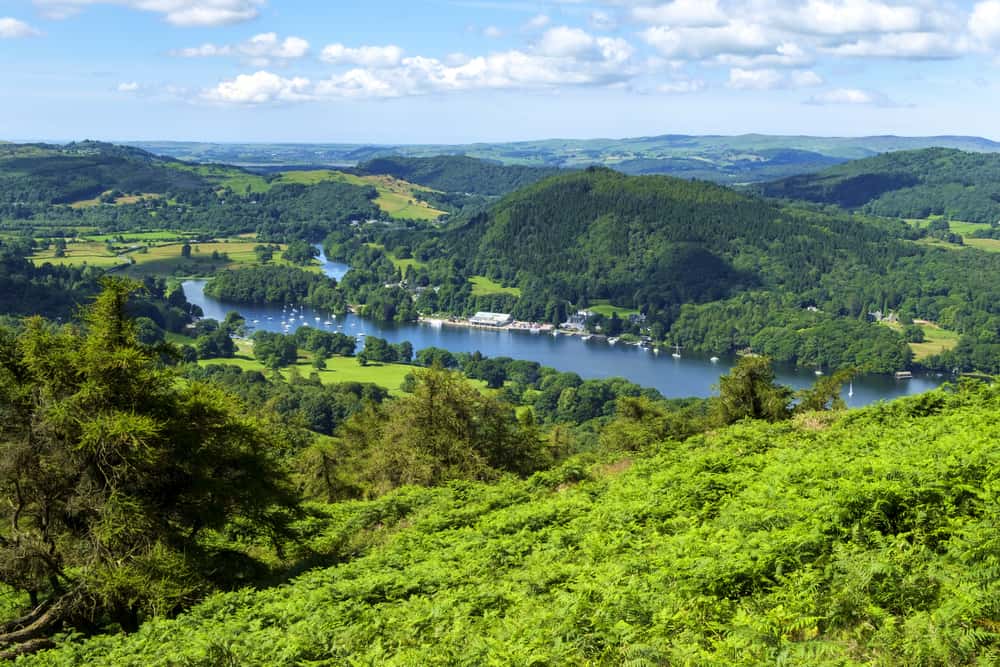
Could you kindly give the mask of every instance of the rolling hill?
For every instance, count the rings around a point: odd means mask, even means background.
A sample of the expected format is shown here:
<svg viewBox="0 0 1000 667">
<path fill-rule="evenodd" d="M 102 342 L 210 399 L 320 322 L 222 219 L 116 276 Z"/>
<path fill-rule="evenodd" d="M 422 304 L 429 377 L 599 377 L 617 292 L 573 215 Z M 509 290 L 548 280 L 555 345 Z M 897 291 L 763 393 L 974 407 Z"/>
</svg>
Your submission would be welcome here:
<svg viewBox="0 0 1000 667">
<path fill-rule="evenodd" d="M 978 152 L 1000 152 L 1000 143 L 977 137 L 952 136 L 902 137 L 893 136 L 841 137 L 781 136 L 749 134 L 736 136 L 716 136 L 666 135 L 618 139 L 555 139 L 503 143 L 399 145 L 353 144 L 222 144 L 183 142 L 140 142 L 132 144 L 155 153 L 197 162 L 219 162 L 251 167 L 271 167 L 283 165 L 327 167 L 345 167 L 384 157 L 432 157 L 442 155 L 468 156 L 507 164 L 575 169 L 593 165 L 607 166 L 631 174 L 660 173 L 727 183 L 747 183 L 768 181 L 798 174 L 819 171 L 835 163 L 864 158 L 886 152 L 934 147 L 945 147 Z"/>
<path fill-rule="evenodd" d="M 375 159 L 360 164 L 356 169 L 359 173 L 369 175 L 387 175 L 443 192 L 485 195 L 503 195 L 558 173 L 559 169 L 510 165 L 465 156 L 443 155 L 429 158 L 411 158 L 395 156 Z"/>
<path fill-rule="evenodd" d="M 767 196 L 831 204 L 882 216 L 923 219 L 934 215 L 971 222 L 994 223 L 1000 220 L 1000 155 L 989 153 L 974 153 L 942 148 L 932 148 L 923 150 L 894 152 L 835 166 L 815 174 L 801 175 L 760 185 L 758 191 Z"/>
</svg>

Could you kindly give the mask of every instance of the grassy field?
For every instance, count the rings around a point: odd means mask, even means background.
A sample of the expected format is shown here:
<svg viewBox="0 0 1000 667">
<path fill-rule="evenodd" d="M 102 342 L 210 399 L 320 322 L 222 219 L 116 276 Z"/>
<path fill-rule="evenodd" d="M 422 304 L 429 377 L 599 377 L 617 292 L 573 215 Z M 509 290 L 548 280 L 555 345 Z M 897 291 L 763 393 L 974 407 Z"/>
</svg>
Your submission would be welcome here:
<svg viewBox="0 0 1000 667">
<path fill-rule="evenodd" d="M 48 262 L 59 265 L 87 265 L 108 268 L 132 262 L 124 269 L 124 273 L 135 277 L 180 275 L 185 276 L 206 275 L 222 269 L 235 269 L 258 264 L 258 259 L 254 249 L 259 243 L 252 238 L 231 238 L 191 244 L 192 251 L 189 259 L 181 255 L 184 242 L 173 240 L 180 236 L 172 232 L 149 232 L 134 234 L 125 234 L 126 243 L 145 242 L 144 251 L 121 248 L 116 252 L 109 252 L 103 241 L 118 235 L 100 235 L 84 241 L 71 241 L 67 243 L 65 258 L 56 258 L 54 247 L 28 258 L 36 264 Z M 275 254 L 271 263 L 292 265 L 281 257 L 284 248 L 283 244 L 280 251 Z M 322 271 L 318 264 L 307 267 L 298 267 L 312 271 Z M 220 258 L 213 259 L 212 252 L 219 252 Z"/>
<path fill-rule="evenodd" d="M 271 183 L 273 184 L 292 183 L 310 185 L 328 181 L 344 182 L 354 185 L 374 187 L 378 193 L 374 203 L 393 218 L 433 221 L 445 213 L 415 198 L 415 192 L 432 192 L 430 188 L 414 184 L 388 176 L 359 176 L 334 170 L 286 171 Z"/>
<path fill-rule="evenodd" d="M 923 343 L 909 343 L 910 347 L 914 354 L 914 360 L 918 361 L 945 351 L 952 349 L 957 345 L 960 335 L 956 332 L 944 329 L 933 323 L 921 323 L 917 325 L 924 331 L 925 339 Z M 884 323 L 885 325 L 898 331 L 902 331 L 902 326 L 897 323 Z"/>
<path fill-rule="evenodd" d="M 138 242 L 152 243 L 157 242 L 181 241 L 195 234 L 194 233 L 159 230 L 160 231 L 136 232 L 119 232 L 107 234 L 85 235 L 85 240 L 93 241 L 103 243 L 109 241 L 116 241 L 120 236 L 125 243 Z"/>
<path fill-rule="evenodd" d="M 351 382 L 371 383 L 385 388 L 395 395 L 401 395 L 400 385 L 407 374 L 413 371 L 415 367 L 402 364 L 381 364 L 371 363 L 366 366 L 361 366 L 355 357 L 333 357 L 326 361 L 327 368 L 319 371 L 313 367 L 308 355 L 300 355 L 299 362 L 295 367 L 302 376 L 307 377 L 314 372 L 318 372 L 321 382 L 328 384 Z M 235 365 L 245 370 L 268 371 L 261 363 L 254 359 L 246 344 L 240 345 L 238 356 L 232 359 L 212 359 L 199 361 L 199 365 L 224 364 Z M 287 379 L 290 375 L 292 367 L 282 369 L 282 375 Z"/>
<path fill-rule="evenodd" d="M 424 267 L 425 263 L 413 258 L 400 259 L 390 252 L 385 249 L 384 245 L 373 243 L 366 243 L 370 247 L 375 248 L 383 251 L 388 259 L 394 264 L 401 274 L 405 274 L 408 267 L 412 266 L 418 269 Z"/>
<path fill-rule="evenodd" d="M 965 246 L 975 248 L 989 252 L 1000 252 L 1000 239 L 973 238 L 972 234 L 978 231 L 991 228 L 989 224 L 950 220 L 949 229 L 963 237 Z M 921 244 L 951 249 L 961 249 L 961 247 L 934 239 L 921 239 Z M 933 220 L 939 219 L 943 216 L 933 216 L 927 219 L 906 219 L 906 222 L 917 228 L 925 227 Z"/>
<path fill-rule="evenodd" d="M 596 300 L 586 309 L 595 313 L 600 314 L 606 317 L 611 317 L 613 313 L 617 313 L 619 317 L 625 319 L 631 315 L 639 315 L 639 310 L 627 308 L 612 305 L 608 300 Z"/>
<path fill-rule="evenodd" d="M 162 195 L 155 193 L 143 193 L 136 195 L 124 195 L 116 198 L 113 203 L 116 206 L 132 204 L 147 200 L 160 199 Z M 69 204 L 69 207 L 75 209 L 82 209 L 95 207 L 101 205 L 101 197 L 96 197 L 91 199 L 77 201 Z M 106 192 L 100 196 L 105 196 Z"/>
<path fill-rule="evenodd" d="M 506 287 L 484 276 L 473 276 L 469 279 L 472 285 L 472 296 L 482 296 L 498 294 L 508 294 L 519 298 L 521 294 L 520 288 L 514 287 Z"/>
<path fill-rule="evenodd" d="M 121 259 L 118 254 L 109 252 L 104 243 L 89 241 L 67 243 L 64 257 L 55 257 L 55 248 L 51 247 L 27 258 L 37 265 L 48 263 L 61 266 L 80 266 L 84 265 L 108 268 L 126 263 L 127 259 Z"/>
</svg>

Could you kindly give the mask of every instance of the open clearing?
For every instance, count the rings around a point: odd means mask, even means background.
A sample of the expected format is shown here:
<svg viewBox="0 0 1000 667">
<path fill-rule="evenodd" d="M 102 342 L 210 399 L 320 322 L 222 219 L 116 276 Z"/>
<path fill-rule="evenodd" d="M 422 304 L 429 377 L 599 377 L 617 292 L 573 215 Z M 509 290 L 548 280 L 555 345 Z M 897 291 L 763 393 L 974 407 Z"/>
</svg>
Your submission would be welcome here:
<svg viewBox="0 0 1000 667">
<path fill-rule="evenodd" d="M 586 309 L 606 317 L 611 317 L 613 313 L 617 313 L 620 318 L 625 319 L 631 315 L 638 315 L 639 311 L 636 309 L 612 305 L 609 300 L 596 300 Z"/>
<path fill-rule="evenodd" d="M 289 183 L 311 185 L 328 181 L 345 182 L 353 185 L 374 187 L 379 195 L 373 201 L 379 208 L 394 218 L 433 221 L 445 213 L 416 198 L 415 192 L 433 192 L 432 189 L 385 175 L 371 176 L 360 176 L 334 170 L 286 171 L 273 181 L 271 185 Z"/>
<path fill-rule="evenodd" d="M 945 351 L 953 349 L 957 345 L 960 335 L 956 332 L 944 329 L 933 323 L 927 322 L 915 322 L 924 331 L 925 339 L 923 343 L 910 343 L 909 345 L 914 354 L 914 360 L 919 361 Z M 882 323 L 900 332 L 903 327 L 897 323 Z"/>
<path fill-rule="evenodd" d="M 519 298 L 521 295 L 521 289 L 517 287 L 506 287 L 485 276 L 473 276 L 469 279 L 472 286 L 472 296 L 484 296 L 500 294 L 512 295 Z"/>
</svg>

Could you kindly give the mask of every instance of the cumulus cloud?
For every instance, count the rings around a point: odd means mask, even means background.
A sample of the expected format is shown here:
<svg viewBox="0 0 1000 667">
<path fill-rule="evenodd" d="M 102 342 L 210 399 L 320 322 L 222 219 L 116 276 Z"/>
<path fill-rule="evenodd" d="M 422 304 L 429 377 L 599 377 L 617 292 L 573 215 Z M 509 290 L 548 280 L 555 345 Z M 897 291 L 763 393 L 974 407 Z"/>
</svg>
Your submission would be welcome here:
<svg viewBox="0 0 1000 667">
<path fill-rule="evenodd" d="M 238 104 L 257 104 L 324 99 L 391 98 L 429 94 L 481 90 L 536 89 L 563 86 L 611 85 L 625 83 L 638 72 L 631 60 L 633 48 L 622 39 L 586 35 L 587 39 L 548 44 L 532 51 L 512 50 L 474 57 L 457 56 L 443 60 L 421 56 L 403 57 L 398 47 L 366 47 L 350 48 L 337 44 L 324 49 L 323 58 L 333 64 L 350 67 L 314 83 L 304 78 L 285 78 L 267 71 L 238 76 L 202 93 L 205 100 Z"/>
<path fill-rule="evenodd" d="M 842 35 L 897 32 L 917 32 L 925 25 L 925 14 L 917 7 L 905 5 L 892 5 L 874 0 L 809 0 L 798 8 L 778 15 L 786 27 L 797 32 L 821 35 Z"/>
<path fill-rule="evenodd" d="M 538 51 L 544 55 L 558 57 L 573 57 L 589 51 L 595 46 L 595 39 L 583 29 L 560 26 L 547 30 L 538 44 Z"/>
<path fill-rule="evenodd" d="M 976 4 L 973 9 L 968 20 L 968 28 L 971 35 L 985 48 L 1000 49 L 1000 0 L 988 0 Z"/>
<path fill-rule="evenodd" d="M 868 57 L 922 60 L 958 58 L 968 52 L 971 48 L 966 38 L 932 32 L 909 32 L 907 33 L 884 34 L 872 39 L 863 39 L 835 46 L 826 50 L 826 52 L 842 57 Z"/>
<path fill-rule="evenodd" d="M 351 48 L 339 43 L 329 45 L 322 50 L 321 59 L 332 64 L 340 64 L 359 65 L 363 67 L 380 68 L 394 67 L 400 63 L 404 51 L 399 47 L 394 45 L 378 46 L 364 46 L 357 48 Z"/>
<path fill-rule="evenodd" d="M 718 0 L 673 0 L 673 2 L 656 6 L 643 6 L 635 7 L 632 11 L 633 18 L 643 23 L 679 27 L 720 27 L 728 24 L 728 18 L 719 6 Z"/>
<path fill-rule="evenodd" d="M 491 39 L 497 39 L 503 36 L 503 30 L 496 26 L 490 25 L 483 29 L 483 35 Z"/>
<path fill-rule="evenodd" d="M 38 31 L 25 22 L 9 17 L 0 17 L 0 39 L 13 39 L 30 37 L 40 35 Z"/>
<path fill-rule="evenodd" d="M 247 75 L 239 75 L 234 79 L 221 82 L 215 87 L 203 92 L 202 97 L 209 101 L 223 103 L 255 105 L 277 102 L 296 102 L 311 99 L 311 83 L 308 79 L 300 77 L 286 78 L 264 70 Z"/>
<path fill-rule="evenodd" d="M 134 81 L 130 82 L 123 82 L 118 84 L 117 89 L 118 92 L 127 93 L 134 93 L 140 91 L 140 86 L 137 82 Z"/>
<path fill-rule="evenodd" d="M 309 50 L 309 43 L 304 39 L 293 36 L 280 40 L 275 32 L 259 34 L 244 42 L 234 45 L 218 45 L 207 43 L 197 47 L 186 48 L 173 52 L 173 55 L 190 58 L 202 57 L 233 56 L 242 58 L 257 66 L 265 66 L 275 60 L 281 61 L 297 59 L 306 56 Z"/>
<path fill-rule="evenodd" d="M 763 26 L 739 20 L 735 20 L 723 26 L 717 27 L 678 28 L 664 26 L 657 26 L 647 29 L 641 33 L 642 38 L 666 57 L 697 60 L 725 54 L 750 55 L 759 55 L 775 50 L 776 40 Z"/>
<path fill-rule="evenodd" d="M 264 0 L 34 0 L 34 4 L 40 8 L 47 17 L 56 19 L 67 18 L 92 5 L 118 5 L 162 15 L 171 24 L 184 27 L 215 26 L 228 25 L 252 20 L 259 15 L 259 8 L 264 4 Z"/>
<path fill-rule="evenodd" d="M 591 27 L 596 30 L 603 31 L 610 31 L 617 28 L 617 21 L 613 15 L 605 11 L 599 10 L 595 10 L 590 13 L 588 21 Z"/>
<path fill-rule="evenodd" d="M 814 57 L 797 44 L 792 42 L 784 42 L 776 46 L 772 52 L 749 56 L 734 54 L 720 54 L 713 60 L 716 64 L 739 67 L 749 69 L 765 67 L 798 68 L 809 66 L 815 61 Z"/>
</svg>

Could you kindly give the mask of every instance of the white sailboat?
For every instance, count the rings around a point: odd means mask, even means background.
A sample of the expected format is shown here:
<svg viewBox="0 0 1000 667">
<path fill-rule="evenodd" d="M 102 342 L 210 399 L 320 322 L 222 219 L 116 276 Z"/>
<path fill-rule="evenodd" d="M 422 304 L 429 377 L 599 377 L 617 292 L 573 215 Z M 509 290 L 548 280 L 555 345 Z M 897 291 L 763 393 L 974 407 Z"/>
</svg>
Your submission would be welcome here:
<svg viewBox="0 0 1000 667">
<path fill-rule="evenodd" d="M 853 397 L 854 394 L 853 389 L 853 381 L 851 381 L 849 385 L 848 398 Z"/>
<path fill-rule="evenodd" d="M 682 357 L 681 356 L 680 352 L 681 348 L 679 344 L 675 344 L 674 348 L 674 352 L 672 353 L 672 357 L 676 359 L 680 359 Z"/>
</svg>

